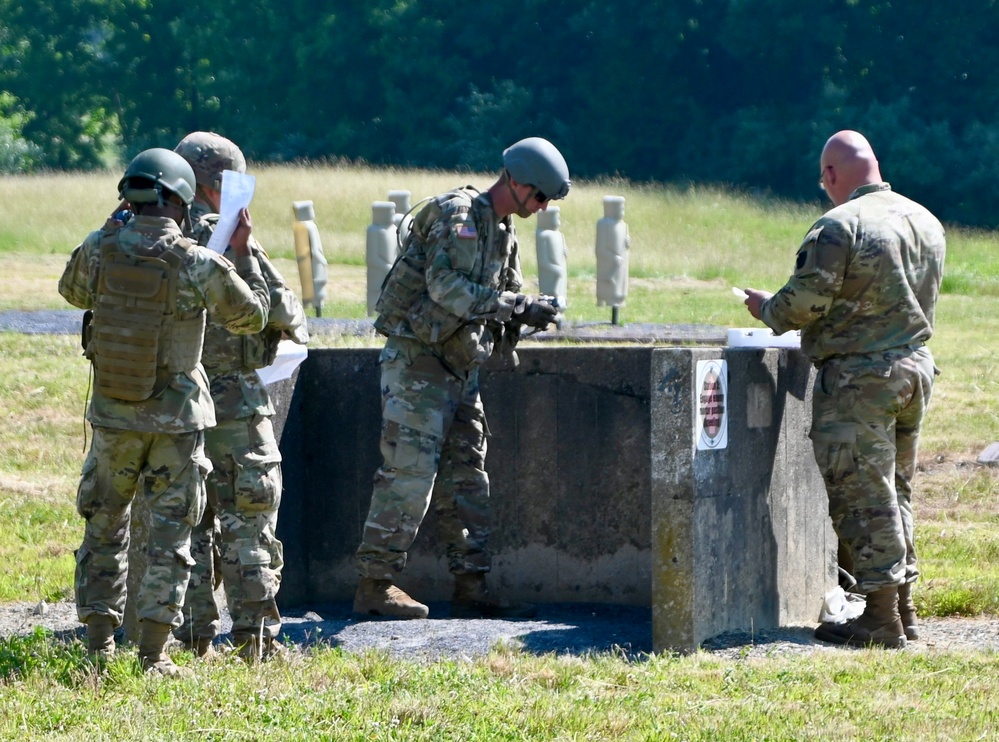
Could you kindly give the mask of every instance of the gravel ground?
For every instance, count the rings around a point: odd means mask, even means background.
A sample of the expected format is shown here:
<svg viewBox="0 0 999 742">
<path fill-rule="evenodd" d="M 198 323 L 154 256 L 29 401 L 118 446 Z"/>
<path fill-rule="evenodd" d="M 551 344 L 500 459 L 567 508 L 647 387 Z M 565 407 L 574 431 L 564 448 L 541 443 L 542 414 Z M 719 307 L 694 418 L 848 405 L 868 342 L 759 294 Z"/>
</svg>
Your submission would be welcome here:
<svg viewBox="0 0 999 742">
<path fill-rule="evenodd" d="M 582 655 L 594 652 L 613 652 L 636 660 L 652 651 L 650 610 L 644 608 L 585 604 L 541 604 L 537 618 L 529 620 L 482 620 L 434 618 L 447 615 L 447 603 L 430 603 L 431 618 L 423 621 L 355 620 L 347 602 L 286 614 L 283 632 L 285 641 L 303 650 L 320 643 L 336 646 L 353 653 L 371 649 L 382 650 L 398 658 L 424 662 L 440 659 L 475 659 L 501 644 L 538 654 Z M 732 660 L 803 654 L 842 649 L 813 639 L 813 626 L 791 626 L 755 632 L 735 632 L 717 636 L 702 644 L 703 651 Z M 999 650 L 999 617 L 973 618 L 933 618 L 922 621 L 922 640 L 910 643 L 908 651 L 944 651 Z M 65 640 L 85 636 L 71 602 L 51 604 L 9 604 L 0 606 L 0 637 L 31 632 L 36 626 L 46 627 Z M 224 618 L 223 629 L 229 628 Z"/>
</svg>

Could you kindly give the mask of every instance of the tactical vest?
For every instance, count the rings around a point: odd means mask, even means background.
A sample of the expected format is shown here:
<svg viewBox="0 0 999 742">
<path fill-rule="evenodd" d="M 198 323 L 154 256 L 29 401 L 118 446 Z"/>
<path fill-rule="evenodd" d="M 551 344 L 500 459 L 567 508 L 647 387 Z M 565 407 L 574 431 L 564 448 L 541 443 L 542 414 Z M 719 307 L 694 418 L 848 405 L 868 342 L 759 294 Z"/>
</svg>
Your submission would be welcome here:
<svg viewBox="0 0 999 742">
<path fill-rule="evenodd" d="M 427 289 L 425 272 L 426 264 L 425 240 L 430 229 L 442 213 L 442 205 L 452 198 L 467 198 L 470 204 L 480 193 L 473 186 L 466 186 L 433 199 L 421 209 L 412 222 L 406 244 L 384 280 L 375 308 L 377 315 L 374 328 L 385 335 L 391 335 L 391 329 L 401 321 L 406 321 L 415 305 L 426 295 Z"/>
<path fill-rule="evenodd" d="M 183 320 L 177 317 L 176 303 L 178 276 L 190 245 L 186 240 L 173 245 L 155 257 L 135 255 L 122 251 L 118 244 L 118 231 L 104 233 L 101 242 L 101 257 L 91 338 L 85 354 L 94 365 L 96 390 L 109 398 L 131 402 L 144 401 L 162 392 L 174 374 L 193 371 L 200 361 L 205 325 L 205 314 L 203 309 L 192 318 Z"/>
</svg>

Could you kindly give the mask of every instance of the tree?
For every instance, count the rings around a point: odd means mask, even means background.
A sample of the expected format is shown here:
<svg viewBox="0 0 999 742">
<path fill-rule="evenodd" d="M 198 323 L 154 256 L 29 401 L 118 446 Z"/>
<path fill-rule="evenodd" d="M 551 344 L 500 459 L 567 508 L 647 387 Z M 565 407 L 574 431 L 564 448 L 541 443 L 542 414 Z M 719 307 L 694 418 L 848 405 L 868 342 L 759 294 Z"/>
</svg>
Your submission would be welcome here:
<svg viewBox="0 0 999 742">
<path fill-rule="evenodd" d="M 104 45 L 113 30 L 106 20 L 121 0 L 56 0 L 43 4 L 26 4 L 10 0 L 0 0 L 0 89 L 16 97 L 23 109 L 32 114 L 23 121 L 23 138 L 41 149 L 40 164 L 57 168 L 92 168 L 105 166 L 115 157 L 119 122 L 109 109 L 107 95 L 101 84 L 107 79 L 109 59 Z"/>
<path fill-rule="evenodd" d="M 30 117 L 22 111 L 18 110 L 15 99 L 9 93 L 0 93 L 0 173 L 17 173 L 32 170 L 38 162 L 42 153 L 41 148 L 25 140 L 22 135 L 23 126 Z"/>
</svg>

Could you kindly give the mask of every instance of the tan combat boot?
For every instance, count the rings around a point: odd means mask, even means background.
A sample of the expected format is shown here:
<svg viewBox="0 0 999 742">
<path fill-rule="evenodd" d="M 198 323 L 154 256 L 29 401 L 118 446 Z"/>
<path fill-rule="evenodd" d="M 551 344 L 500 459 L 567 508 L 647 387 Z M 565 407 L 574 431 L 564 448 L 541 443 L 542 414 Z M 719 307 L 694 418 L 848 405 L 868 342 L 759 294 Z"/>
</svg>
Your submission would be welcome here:
<svg viewBox="0 0 999 742">
<path fill-rule="evenodd" d="M 86 623 L 87 627 L 88 653 L 92 658 L 100 660 L 109 658 L 115 652 L 115 644 L 114 635 L 115 627 L 111 616 L 104 614 L 94 614 L 89 617 Z"/>
<path fill-rule="evenodd" d="M 422 619 L 428 616 L 429 610 L 427 606 L 413 599 L 405 592 L 392 584 L 391 580 L 381 580 L 369 578 L 361 578 L 358 585 L 353 606 L 354 613 L 369 616 Z"/>
<path fill-rule="evenodd" d="M 866 606 L 862 615 L 843 623 L 823 623 L 815 630 L 815 638 L 835 644 L 875 645 L 887 648 L 904 648 L 906 644 L 906 637 L 898 609 L 898 586 L 891 585 L 866 595 Z"/>
<path fill-rule="evenodd" d="M 147 620 L 143 620 L 141 624 L 139 646 L 138 650 L 140 663 L 145 672 L 158 674 L 167 677 L 187 677 L 193 674 L 189 669 L 177 666 L 164 651 L 171 632 L 170 625 Z"/>
<path fill-rule="evenodd" d="M 182 643 L 185 649 L 201 659 L 210 660 L 216 657 L 217 653 L 214 648 L 213 639 L 208 637 L 198 637 Z"/>
<path fill-rule="evenodd" d="M 916 608 L 913 601 L 911 591 L 913 583 L 904 583 L 898 587 L 899 605 L 898 604 L 899 612 L 905 635 L 908 640 L 919 640 L 918 622 L 916 612 Z"/>
<path fill-rule="evenodd" d="M 239 631 L 233 633 L 233 644 L 240 658 L 249 663 L 266 662 L 281 657 L 287 657 L 288 649 L 277 640 L 269 637 L 262 637 L 256 632 Z"/>
<path fill-rule="evenodd" d="M 455 574 L 455 589 L 451 606 L 451 617 L 456 618 L 530 618 L 536 615 L 537 609 L 533 604 L 500 600 L 491 595 L 486 582 L 485 573 L 468 574 Z"/>
</svg>

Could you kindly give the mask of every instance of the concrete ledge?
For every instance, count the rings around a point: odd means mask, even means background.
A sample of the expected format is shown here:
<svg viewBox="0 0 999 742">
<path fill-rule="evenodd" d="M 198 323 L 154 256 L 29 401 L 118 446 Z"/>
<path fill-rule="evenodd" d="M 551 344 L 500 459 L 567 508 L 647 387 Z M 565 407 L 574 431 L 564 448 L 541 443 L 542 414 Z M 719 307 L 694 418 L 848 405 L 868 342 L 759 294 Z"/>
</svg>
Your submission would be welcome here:
<svg viewBox="0 0 999 742">
<path fill-rule="evenodd" d="M 487 462 L 493 498 L 493 587 L 507 597 L 540 602 L 598 602 L 651 607 L 654 649 L 688 651 L 716 633 L 813 620 L 824 590 L 835 584 L 835 548 L 823 486 L 808 441 L 811 368 L 798 351 L 586 344 L 578 347 L 524 347 L 517 369 L 490 364 L 482 371 L 482 392 L 491 434 Z M 380 420 L 378 348 L 313 350 L 294 378 L 272 387 L 279 413 L 275 421 L 284 458 L 285 491 L 279 526 L 286 562 L 280 600 L 286 607 L 351 599 L 357 580 L 351 561 L 367 513 L 372 475 L 380 462 L 378 447 Z M 728 445 L 718 450 L 697 450 L 694 436 L 702 391 L 696 388 L 698 360 L 726 361 Z M 431 507 L 400 584 L 421 600 L 447 600 L 452 588 Z"/>
</svg>

